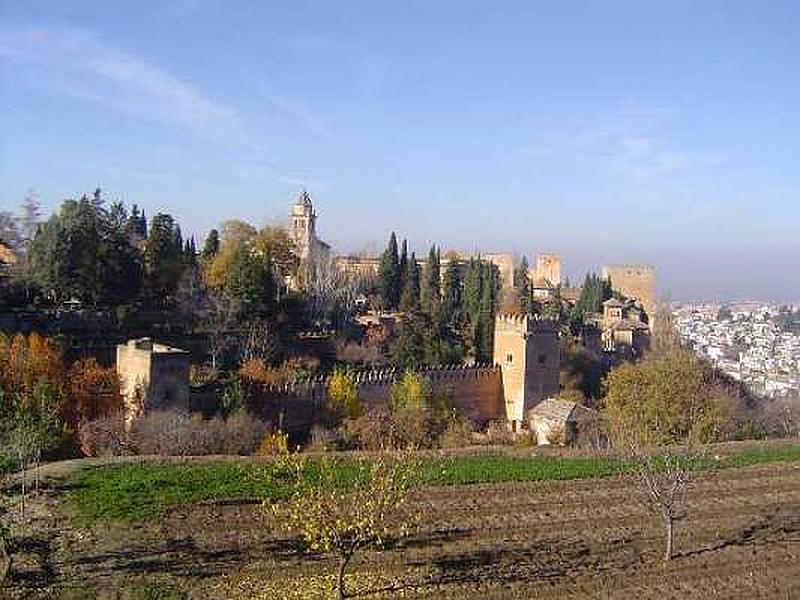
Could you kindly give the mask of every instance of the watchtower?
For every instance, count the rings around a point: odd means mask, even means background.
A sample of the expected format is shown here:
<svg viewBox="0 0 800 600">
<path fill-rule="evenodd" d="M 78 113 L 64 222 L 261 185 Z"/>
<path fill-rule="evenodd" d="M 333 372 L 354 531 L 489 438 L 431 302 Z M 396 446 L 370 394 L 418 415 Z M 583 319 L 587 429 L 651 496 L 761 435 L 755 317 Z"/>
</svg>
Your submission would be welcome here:
<svg viewBox="0 0 800 600">
<path fill-rule="evenodd" d="M 522 316 L 514 315 L 497 315 L 495 322 L 494 347 L 494 363 L 500 366 L 501 372 L 506 418 L 512 428 L 515 432 L 526 419 L 529 410 L 544 399 L 557 395 L 559 390 L 560 357 L 558 327 L 555 321 L 531 315 Z"/>
</svg>

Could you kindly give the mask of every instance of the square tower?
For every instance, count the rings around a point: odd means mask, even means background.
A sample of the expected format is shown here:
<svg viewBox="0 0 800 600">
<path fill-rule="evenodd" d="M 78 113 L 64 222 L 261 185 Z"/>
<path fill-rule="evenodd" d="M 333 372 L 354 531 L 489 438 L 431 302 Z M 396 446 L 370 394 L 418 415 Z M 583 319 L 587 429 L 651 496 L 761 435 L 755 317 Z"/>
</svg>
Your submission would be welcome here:
<svg viewBox="0 0 800 600">
<path fill-rule="evenodd" d="M 129 421 L 140 413 L 150 410 L 172 408 L 189 408 L 190 386 L 189 382 L 190 360 L 190 353 L 184 350 L 153 342 L 151 338 L 139 338 L 118 345 L 116 367 L 120 381 L 126 417 Z"/>
<path fill-rule="evenodd" d="M 534 316 L 498 315 L 495 321 L 494 348 L 494 362 L 500 367 L 501 371 L 506 418 L 513 430 L 517 431 L 526 418 L 529 410 L 544 399 L 558 395 L 559 387 L 560 353 L 558 327 L 555 321 Z"/>
</svg>

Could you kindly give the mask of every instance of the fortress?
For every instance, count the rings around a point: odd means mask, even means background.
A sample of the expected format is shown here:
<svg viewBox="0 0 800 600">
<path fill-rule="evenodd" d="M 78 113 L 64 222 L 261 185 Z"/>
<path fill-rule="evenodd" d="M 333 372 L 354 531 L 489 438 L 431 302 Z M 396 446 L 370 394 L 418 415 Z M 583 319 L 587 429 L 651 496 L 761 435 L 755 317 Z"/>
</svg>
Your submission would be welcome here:
<svg viewBox="0 0 800 600">
<path fill-rule="evenodd" d="M 423 369 L 420 374 L 433 394 L 448 398 L 459 413 L 481 426 L 496 420 L 508 421 L 513 431 L 527 427 L 529 411 L 545 399 L 557 395 L 559 388 L 560 359 L 557 327 L 555 322 L 541 318 L 497 315 L 495 329 L 494 364 L 472 365 L 452 365 Z M 129 420 L 141 411 L 177 407 L 190 407 L 189 368 L 188 353 L 142 338 L 118 346 L 116 363 Z M 285 431 L 305 431 L 313 424 L 315 416 L 327 401 L 328 377 L 320 376 L 271 387 L 269 402 L 262 408 L 265 417 L 272 419 L 285 418 Z M 403 371 L 395 368 L 378 368 L 356 372 L 355 378 L 360 400 L 368 406 L 389 405 L 392 387 L 403 375 Z"/>
</svg>

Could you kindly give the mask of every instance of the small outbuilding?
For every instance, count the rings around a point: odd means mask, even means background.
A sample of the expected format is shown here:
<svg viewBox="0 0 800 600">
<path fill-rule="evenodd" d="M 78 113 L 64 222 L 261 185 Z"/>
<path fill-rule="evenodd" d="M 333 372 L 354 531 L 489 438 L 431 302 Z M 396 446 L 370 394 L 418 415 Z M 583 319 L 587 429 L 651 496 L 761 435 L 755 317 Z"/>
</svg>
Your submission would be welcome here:
<svg viewBox="0 0 800 600">
<path fill-rule="evenodd" d="M 576 442 L 582 424 L 590 422 L 596 417 L 596 412 L 576 402 L 565 401 L 554 398 L 547 398 L 529 410 L 528 415 L 530 431 L 535 432 L 538 445 L 572 444 Z"/>
</svg>

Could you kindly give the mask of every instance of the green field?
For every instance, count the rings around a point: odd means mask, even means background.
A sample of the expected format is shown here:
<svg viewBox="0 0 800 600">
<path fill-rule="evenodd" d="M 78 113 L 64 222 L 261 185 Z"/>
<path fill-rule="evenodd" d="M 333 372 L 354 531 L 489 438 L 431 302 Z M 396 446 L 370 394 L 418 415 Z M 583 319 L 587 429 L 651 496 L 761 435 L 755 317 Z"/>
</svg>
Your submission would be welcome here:
<svg viewBox="0 0 800 600">
<path fill-rule="evenodd" d="M 267 462 L 244 462 L 177 463 L 153 463 L 112 465 L 86 469 L 72 476 L 68 482 L 70 511 L 82 522 L 91 523 L 101 520 L 135 521 L 162 514 L 169 507 L 206 501 L 229 499 L 278 500 L 288 492 L 287 482 L 269 468 Z M 630 465 L 620 458 L 606 457 L 557 457 L 553 456 L 517 457 L 498 454 L 485 456 L 429 457 L 422 462 L 419 473 L 418 485 L 437 487 L 464 484 L 583 479 L 613 476 L 630 472 Z M 729 468 L 768 463 L 800 460 L 800 444 L 746 449 L 722 457 L 705 459 L 702 468 Z M 336 466 L 344 483 L 353 477 L 353 460 L 345 457 L 337 460 Z M 313 478 L 314 464 L 312 460 L 305 472 Z"/>
</svg>

